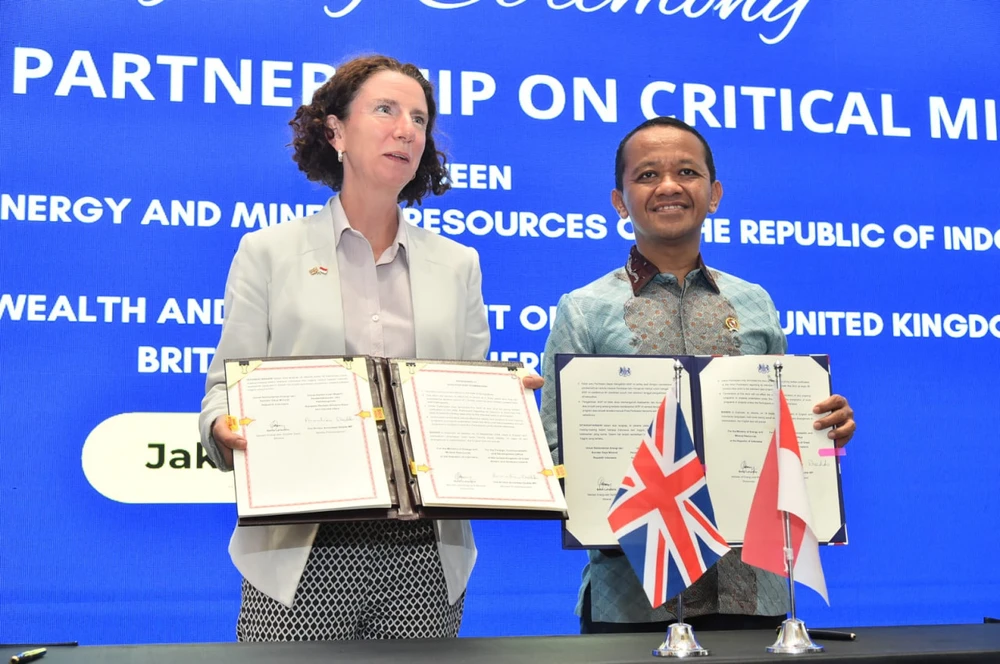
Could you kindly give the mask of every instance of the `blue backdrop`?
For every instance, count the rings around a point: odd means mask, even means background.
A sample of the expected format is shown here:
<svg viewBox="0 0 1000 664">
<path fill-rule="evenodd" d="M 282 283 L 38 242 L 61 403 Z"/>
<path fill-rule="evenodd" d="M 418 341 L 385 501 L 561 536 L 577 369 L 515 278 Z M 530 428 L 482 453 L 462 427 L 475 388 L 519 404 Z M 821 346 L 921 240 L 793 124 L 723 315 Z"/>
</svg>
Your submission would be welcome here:
<svg viewBox="0 0 1000 664">
<path fill-rule="evenodd" d="M 230 479 L 199 461 L 194 421 L 219 320 L 212 313 L 240 235 L 323 203 L 330 193 L 304 179 L 290 159 L 288 119 L 335 65 L 359 53 L 383 52 L 426 68 L 439 93 L 443 139 L 459 188 L 410 212 L 412 220 L 480 250 L 496 358 L 538 362 L 557 297 L 623 264 L 632 233 L 610 207 L 614 151 L 623 134 L 650 114 L 676 115 L 698 126 L 713 146 L 725 194 L 716 218 L 707 223 L 703 253 L 709 264 L 764 285 L 774 297 L 794 353 L 830 353 L 835 387 L 854 404 L 860 429 L 842 465 L 851 545 L 822 550 L 832 607 L 805 590 L 799 604 L 808 623 L 865 625 L 975 621 L 1000 612 L 997 511 L 1000 312 L 995 281 L 1000 260 L 1000 195 L 992 179 L 1000 168 L 996 100 L 1000 93 L 1000 4 L 962 0 L 473 0 L 127 1 L 99 3 L 5 0 L 0 8 L 0 537 L 0 641 L 78 640 L 87 643 L 231 640 L 240 583 L 225 551 L 234 518 Z M 561 551 L 557 523 L 476 523 L 480 556 L 467 599 L 463 636 L 569 633 L 583 553 Z M 148 413 L 176 413 L 168 427 Z"/>
</svg>

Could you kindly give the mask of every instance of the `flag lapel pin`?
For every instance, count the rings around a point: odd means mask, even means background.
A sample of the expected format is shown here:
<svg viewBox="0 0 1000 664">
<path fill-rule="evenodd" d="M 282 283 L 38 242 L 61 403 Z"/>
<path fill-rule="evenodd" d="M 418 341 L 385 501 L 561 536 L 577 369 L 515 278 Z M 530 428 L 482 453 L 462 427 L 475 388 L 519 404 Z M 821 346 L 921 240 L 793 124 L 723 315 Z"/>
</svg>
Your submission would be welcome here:
<svg viewBox="0 0 1000 664">
<path fill-rule="evenodd" d="M 309 270 L 309 275 L 326 275 L 328 272 L 328 268 L 321 266 L 315 266 Z"/>
</svg>

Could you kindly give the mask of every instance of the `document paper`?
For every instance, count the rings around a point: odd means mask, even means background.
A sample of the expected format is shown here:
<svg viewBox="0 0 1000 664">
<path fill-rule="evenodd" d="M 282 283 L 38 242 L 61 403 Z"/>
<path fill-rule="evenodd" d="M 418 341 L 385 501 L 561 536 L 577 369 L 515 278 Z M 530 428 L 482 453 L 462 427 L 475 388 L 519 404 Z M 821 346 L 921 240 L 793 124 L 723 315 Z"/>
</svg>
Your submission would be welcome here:
<svg viewBox="0 0 1000 664">
<path fill-rule="evenodd" d="M 566 510 L 565 500 L 558 482 L 533 393 L 523 388 L 520 375 L 504 367 L 399 361 L 399 372 L 416 474 L 423 504 L 427 506 L 453 506 L 525 509 Z"/>
<path fill-rule="evenodd" d="M 247 450 L 233 452 L 239 516 L 250 516 L 390 506 L 390 495 L 374 416 L 371 392 L 364 361 L 345 361 L 337 359 L 256 360 L 251 363 L 226 362 L 230 411 L 247 443 Z"/>
</svg>

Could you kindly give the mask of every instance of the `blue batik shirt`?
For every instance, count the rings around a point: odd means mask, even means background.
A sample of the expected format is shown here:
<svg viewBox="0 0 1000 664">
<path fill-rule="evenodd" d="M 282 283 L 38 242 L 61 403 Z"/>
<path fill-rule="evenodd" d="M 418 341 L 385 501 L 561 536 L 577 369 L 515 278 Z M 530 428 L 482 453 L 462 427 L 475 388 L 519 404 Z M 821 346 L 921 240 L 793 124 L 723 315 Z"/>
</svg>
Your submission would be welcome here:
<svg viewBox="0 0 1000 664">
<path fill-rule="evenodd" d="M 553 457 L 557 456 L 557 422 L 555 388 L 555 355 L 561 353 L 611 355 L 729 355 L 786 353 L 787 343 L 770 295 L 760 286 L 706 266 L 699 256 L 698 267 L 688 274 L 681 285 L 673 274 L 662 273 L 633 246 L 625 266 L 561 297 L 543 360 L 542 418 Z M 683 593 L 686 617 L 710 614 L 777 615 L 787 612 L 786 579 L 742 563 L 735 548 Z M 627 558 L 615 552 L 591 550 L 585 567 L 576 612 L 580 616 L 584 589 L 591 587 L 591 619 L 596 622 L 653 622 L 674 619 L 675 600 L 653 610 Z"/>
</svg>

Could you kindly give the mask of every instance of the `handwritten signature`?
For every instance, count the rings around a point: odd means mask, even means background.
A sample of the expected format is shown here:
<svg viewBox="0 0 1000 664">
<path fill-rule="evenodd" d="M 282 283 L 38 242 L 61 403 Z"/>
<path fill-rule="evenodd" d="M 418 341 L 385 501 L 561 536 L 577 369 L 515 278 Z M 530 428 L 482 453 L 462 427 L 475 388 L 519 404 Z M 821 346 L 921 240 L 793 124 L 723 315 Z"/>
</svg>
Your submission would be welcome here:
<svg viewBox="0 0 1000 664">
<path fill-rule="evenodd" d="M 741 462 L 738 472 L 742 474 L 756 474 L 757 470 L 756 466 L 750 465 L 745 460 Z"/>
<path fill-rule="evenodd" d="M 464 475 L 460 472 L 456 472 L 452 480 L 457 484 L 477 484 L 477 479 Z"/>
<path fill-rule="evenodd" d="M 537 479 L 536 475 L 532 473 L 493 473 L 492 477 L 495 480 L 501 480 L 536 483 Z"/>
</svg>

